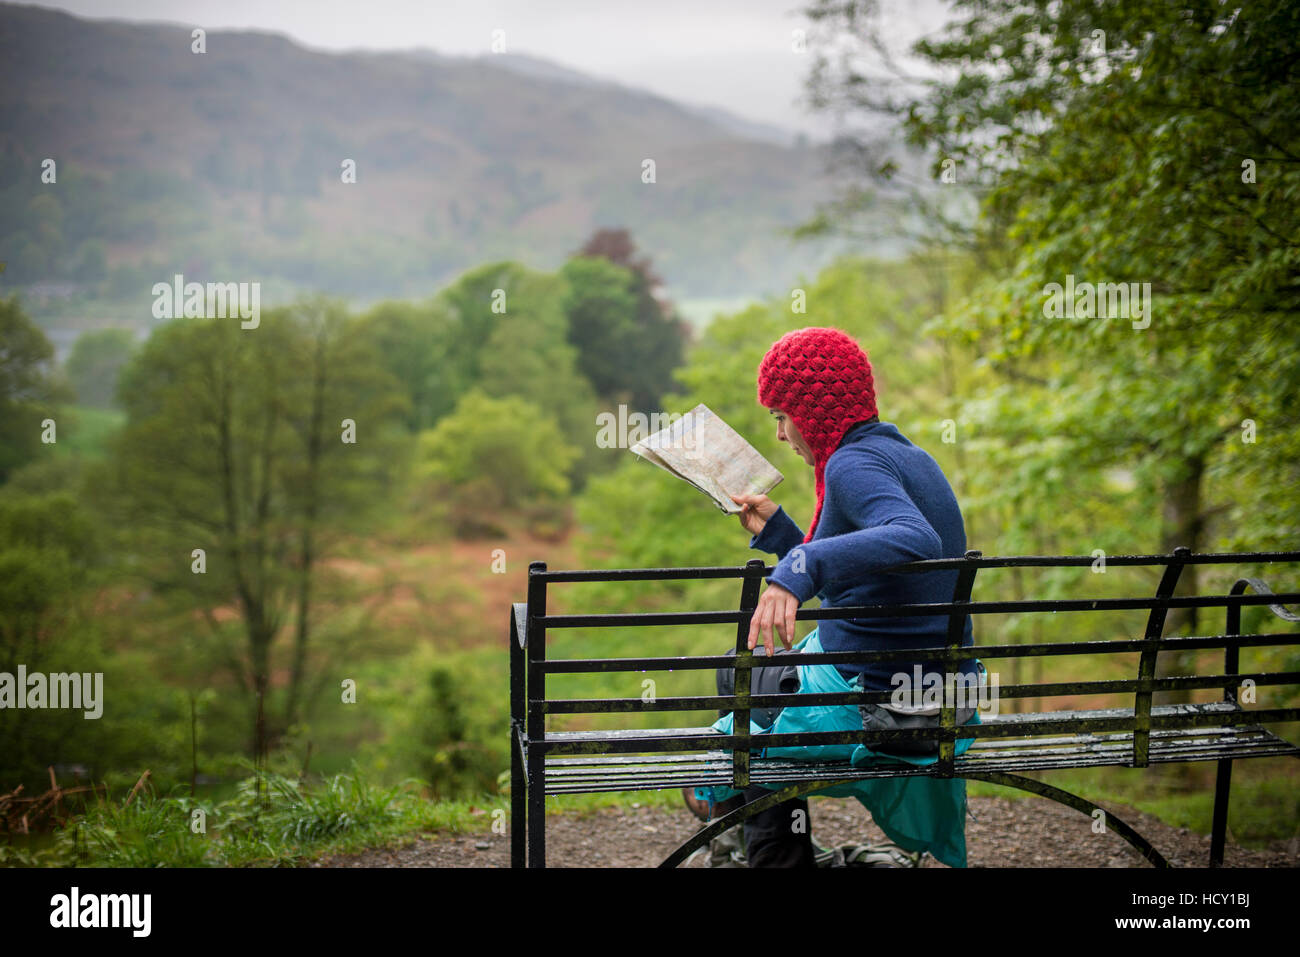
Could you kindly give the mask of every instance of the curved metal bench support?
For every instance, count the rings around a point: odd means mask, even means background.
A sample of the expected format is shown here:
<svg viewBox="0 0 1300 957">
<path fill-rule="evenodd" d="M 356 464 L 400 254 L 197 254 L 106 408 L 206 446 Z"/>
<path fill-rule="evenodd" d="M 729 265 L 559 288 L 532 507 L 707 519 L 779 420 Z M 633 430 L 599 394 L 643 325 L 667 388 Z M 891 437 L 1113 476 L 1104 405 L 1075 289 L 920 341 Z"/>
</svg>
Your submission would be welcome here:
<svg viewBox="0 0 1300 957">
<path fill-rule="evenodd" d="M 1031 792 L 1075 809 L 1091 817 L 1094 811 L 1101 810 L 1108 825 L 1156 868 L 1171 867 L 1163 856 L 1142 836 L 1122 820 L 1083 798 L 1034 779 L 1002 772 L 982 772 L 958 776 Z M 847 778 L 802 783 L 772 792 L 731 812 L 708 824 L 672 852 L 659 866 L 663 868 L 676 868 L 697 849 L 743 821 L 777 804 L 841 784 L 855 783 L 859 779 Z"/>
<path fill-rule="evenodd" d="M 804 782 L 774 791 L 742 806 L 709 823 L 677 848 L 660 864 L 659 868 L 676 868 L 692 853 L 732 827 L 765 810 L 778 804 L 844 783 L 854 783 L 856 779 L 847 778 Z"/>
<path fill-rule="evenodd" d="M 1105 817 L 1105 823 L 1157 868 L 1171 867 L 1160 853 L 1141 835 L 1120 819 L 1085 799 L 1040 781 L 1018 775 L 1001 772 L 983 772 L 961 775 L 970 780 L 980 780 L 999 785 L 1028 791 L 1061 803 L 1090 816 L 1097 810 L 1101 810 Z"/>
</svg>

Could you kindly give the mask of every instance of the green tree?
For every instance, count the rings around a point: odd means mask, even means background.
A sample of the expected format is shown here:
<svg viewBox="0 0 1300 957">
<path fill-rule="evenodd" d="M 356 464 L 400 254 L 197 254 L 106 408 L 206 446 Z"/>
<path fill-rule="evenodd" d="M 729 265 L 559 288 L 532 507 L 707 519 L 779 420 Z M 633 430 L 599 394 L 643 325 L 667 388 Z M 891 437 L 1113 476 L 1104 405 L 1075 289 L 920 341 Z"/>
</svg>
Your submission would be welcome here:
<svg viewBox="0 0 1300 957">
<path fill-rule="evenodd" d="M 686 326 L 659 296 L 662 283 L 646 258 L 636 258 L 634 246 L 625 230 L 599 230 L 560 271 L 570 286 L 563 306 L 569 321 L 569 340 L 579 351 L 578 365 L 602 398 L 614 402 L 628 402 L 636 411 L 654 411 L 663 393 L 672 386 L 672 372 L 681 364 L 687 335 Z"/>
<path fill-rule="evenodd" d="M 361 528 L 391 491 L 401 472 L 400 418 L 405 409 L 397 385 L 383 370 L 371 346 L 336 305 L 315 301 L 263 314 L 255 331 L 228 320 L 178 320 L 158 328 L 123 373 L 120 394 L 128 418 L 107 467 L 108 503 L 137 570 L 157 593 L 181 608 L 197 609 L 208 621 L 213 645 L 208 656 L 220 661 L 265 719 L 254 718 L 254 746 L 260 753 L 297 719 L 303 698 L 314 577 L 337 534 Z M 273 655 L 289 615 L 295 618 L 285 695 L 272 701 Z M 243 652 L 231 644 L 215 611 L 233 605 L 244 631 Z M 194 549 L 204 549 L 205 571 L 197 575 Z"/>
<path fill-rule="evenodd" d="M 464 794 L 482 794 L 494 789 L 498 765 L 493 754 L 485 750 L 475 738 L 473 723 L 467 713 L 467 698 L 462 675 L 450 667 L 438 666 L 429 671 L 427 688 L 419 698 L 421 706 L 417 721 L 419 774 L 428 782 L 434 799 L 448 799 Z"/>
<path fill-rule="evenodd" d="M 21 493 L 7 485 L 0 494 L 0 671 L 14 676 L 23 665 L 28 674 L 101 674 L 95 707 L 83 698 L 83 708 L 4 709 L 0 727 L 0 793 L 24 785 L 27 796 L 37 796 L 49 788 L 49 767 L 75 768 L 84 775 L 79 783 L 99 782 L 110 772 L 145 761 L 161 779 L 177 764 L 177 751 L 169 747 L 165 727 L 175 717 L 174 708 L 135 657 L 112 648 L 104 622 L 101 587 L 108 567 L 102 531 L 90 509 L 71 492 Z M 58 783 L 69 787 L 75 780 L 61 770 Z M 86 718 L 97 709 L 98 718 Z"/>
<path fill-rule="evenodd" d="M 947 163 L 978 190 L 981 215 L 971 231 L 982 248 L 1000 250 L 990 282 L 949 318 L 949 332 L 972 343 L 1013 389 L 1014 416 L 1040 439 L 1018 468 L 998 479 L 1028 500 L 1044 500 L 1034 478 L 1048 468 L 1079 473 L 1103 496 L 1108 471 L 1128 470 L 1140 485 L 1136 500 L 1153 503 L 1157 521 L 1133 522 L 1131 548 L 1169 550 L 1182 544 L 1198 550 L 1248 529 L 1255 548 L 1294 541 L 1300 529 L 1300 496 L 1295 495 L 1296 399 L 1300 397 L 1300 347 L 1294 334 L 1300 291 L 1295 279 L 1300 253 L 1300 84 L 1295 73 L 1300 11 L 1294 4 L 1168 4 L 1139 0 L 1115 2 L 960 2 L 944 35 L 914 48 L 939 78 L 869 104 L 897 117 L 910 143 L 929 151 L 935 184 Z M 876 2 L 822 3 L 813 9 L 853 50 L 837 71 L 824 62 L 815 77 L 826 100 L 863 101 L 871 96 L 862 80 L 880 62 Z M 1137 283 L 1152 294 L 1146 315 L 1081 308 L 1072 319 L 1055 317 L 1044 307 L 1050 283 Z M 1268 434 L 1268 442 L 1242 449 L 1247 421 Z M 1228 461 L 1247 474 L 1251 500 L 1229 479 Z M 1170 628 L 1195 627 L 1194 609 L 1170 615 Z M 1186 593 L 1198 587 L 1195 569 L 1186 570 L 1179 586 Z M 874 170 L 877 181 L 893 174 L 888 167 Z"/>
<path fill-rule="evenodd" d="M 301 375 L 293 401 L 286 404 L 286 418 L 294 451 L 284 468 L 285 495 L 296 529 L 295 623 L 292 659 L 285 711 L 286 724 L 299 720 L 305 690 L 312 619 L 312 595 L 319 562 L 347 534 L 366 529 L 366 520 L 375 513 L 373 494 L 400 486 L 403 441 L 391 427 L 409 408 L 393 380 L 380 367 L 365 330 L 352 321 L 341 305 L 320 298 L 304 301 L 291 311 L 296 327 L 294 362 Z M 370 448 L 367 454 L 353 455 L 362 441 Z M 365 429 L 369 434 L 359 438 L 348 429 Z"/>
<path fill-rule="evenodd" d="M 76 341 L 66 363 L 66 374 L 80 404 L 97 408 L 107 408 L 115 405 L 115 392 L 120 371 L 129 360 L 135 348 L 134 333 L 124 329 L 101 329 L 84 332 Z"/>
<path fill-rule="evenodd" d="M 599 467 L 601 459 L 595 440 L 598 403 L 593 387 L 579 367 L 579 351 L 568 342 L 569 322 L 563 310 L 564 280 L 553 275 L 525 271 L 514 277 L 509 288 L 510 310 L 498 317 L 484 346 L 478 385 L 486 395 L 501 398 L 516 396 L 545 413 L 558 427 L 566 445 L 575 452 L 565 470 L 573 488 L 581 488 L 588 474 Z"/>
<path fill-rule="evenodd" d="M 10 496 L 0 500 L 0 672 L 16 675 L 19 664 L 37 672 L 43 663 L 65 660 L 57 639 L 68 631 L 74 616 L 72 606 L 80 583 L 92 560 L 89 523 L 70 495 L 51 496 Z M 10 787 L 32 778 L 43 762 L 54 760 L 48 749 L 73 720 L 82 721 L 82 715 L 56 714 L 54 722 L 42 720 L 44 713 L 21 710 L 6 711 L 0 726 L 0 754 L 4 755 L 0 776 Z"/>
<path fill-rule="evenodd" d="M 68 398 L 67 390 L 55 377 L 53 366 L 54 348 L 44 334 L 23 312 L 17 296 L 0 299 L 0 484 L 6 480 L 15 468 L 37 457 L 42 449 L 42 421 L 53 416 L 58 403 Z"/>
<path fill-rule="evenodd" d="M 458 363 L 459 322 L 442 300 L 435 299 L 427 302 L 415 303 L 391 301 L 378 304 L 359 320 L 365 336 L 373 342 L 385 367 L 401 384 L 409 398 L 408 429 L 414 434 L 431 427 L 454 407 L 457 397 L 470 386 L 468 370 Z"/>
<path fill-rule="evenodd" d="M 451 504 L 451 518 L 462 534 L 495 527 L 503 512 L 532 507 L 559 508 L 571 487 L 566 473 L 577 452 L 567 443 L 553 420 L 537 407 L 519 397 L 493 398 L 475 389 L 463 397 L 453 413 L 419 438 L 420 471 Z"/>
<path fill-rule="evenodd" d="M 569 324 L 562 306 L 567 287 L 561 278 L 525 268 L 517 263 L 501 262 L 469 271 L 427 304 L 383 303 L 361 320 L 383 357 L 384 366 L 401 382 L 412 399 L 408 425 L 414 432 L 430 428 L 451 412 L 461 398 L 476 387 L 492 397 L 519 396 L 542 410 L 558 425 L 566 441 L 581 453 L 571 460 L 567 476 L 579 487 L 598 460 L 594 443 L 596 399 L 590 384 L 578 367 L 578 352 L 569 342 Z"/>
</svg>

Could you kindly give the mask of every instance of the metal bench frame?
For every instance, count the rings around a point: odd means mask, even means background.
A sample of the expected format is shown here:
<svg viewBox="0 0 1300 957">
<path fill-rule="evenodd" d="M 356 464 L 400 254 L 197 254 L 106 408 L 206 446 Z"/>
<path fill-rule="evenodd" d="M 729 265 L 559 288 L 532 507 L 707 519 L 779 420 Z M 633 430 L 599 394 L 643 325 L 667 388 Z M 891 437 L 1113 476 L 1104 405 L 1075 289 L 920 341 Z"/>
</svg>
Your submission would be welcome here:
<svg viewBox="0 0 1300 957">
<path fill-rule="evenodd" d="M 1300 602 L 1300 591 L 1275 594 L 1258 578 L 1239 578 L 1226 595 L 1174 596 L 1181 572 L 1188 565 L 1300 562 L 1300 552 L 1194 554 L 1182 547 L 1171 555 L 1107 556 L 1107 566 L 1156 566 L 1164 569 L 1154 597 L 971 602 L 975 576 L 981 568 L 1090 566 L 1095 557 L 982 557 L 981 553 L 896 566 L 889 573 L 959 572 L 951 602 L 800 609 L 799 620 L 947 615 L 947 645 L 934 648 L 804 654 L 800 664 L 829 664 L 917 658 L 919 652 L 955 673 L 961 660 L 1141 652 L 1136 679 L 1002 685 L 1000 698 L 1132 692 L 1134 707 L 982 716 L 982 725 L 956 727 L 954 702 L 944 700 L 939 728 L 763 735 L 755 741 L 749 730 L 751 708 L 888 702 L 892 692 L 750 695 L 752 668 L 786 665 L 787 660 L 752 655 L 746 644 L 762 581 L 773 570 L 758 559 L 738 567 L 549 571 L 542 561 L 529 565 L 527 602 L 513 604 L 510 617 L 511 781 L 512 866 L 545 867 L 545 796 L 553 794 L 727 785 L 741 790 L 753 783 L 786 785 L 708 824 L 675 850 L 660 866 L 675 867 L 699 847 L 762 809 L 842 783 L 872 778 L 919 775 L 980 780 L 1033 792 L 1091 815 L 1099 808 L 1087 800 L 1016 772 L 1104 766 L 1147 767 L 1152 764 L 1217 761 L 1210 867 L 1222 865 L 1233 760 L 1300 754 L 1300 748 L 1264 729 L 1263 724 L 1300 721 L 1300 708 L 1243 709 L 1236 692 L 1247 679 L 1258 685 L 1300 685 L 1300 672 L 1238 673 L 1240 648 L 1300 644 L 1300 632 L 1240 634 L 1241 607 L 1264 605 L 1285 622 L 1300 622 L 1284 605 Z M 738 610 L 666 613 L 551 615 L 546 612 L 548 584 L 564 582 L 727 579 L 743 580 Z M 734 623 L 737 655 L 547 660 L 546 636 L 548 629 Z M 1149 609 L 1142 638 L 1008 645 L 960 646 L 967 614 Z M 547 674 L 710 669 L 736 667 L 734 695 L 661 698 L 547 699 Z M 734 734 L 722 735 L 709 728 L 545 732 L 545 715 L 716 709 L 735 711 Z M 859 743 L 875 747 L 918 736 L 939 741 L 938 762 L 923 768 L 900 762 L 859 768 L 847 764 L 759 758 L 750 753 L 760 748 Z M 1223 674 L 1155 678 L 1158 653 L 1224 647 Z M 1187 637 L 1162 636 L 1169 608 L 1225 608 L 1224 634 Z M 1222 687 L 1222 702 L 1152 706 L 1153 692 Z M 1169 863 L 1133 828 L 1108 814 L 1105 821 L 1155 867 Z M 955 741 L 972 736 L 976 741 L 964 755 L 955 757 Z"/>
</svg>

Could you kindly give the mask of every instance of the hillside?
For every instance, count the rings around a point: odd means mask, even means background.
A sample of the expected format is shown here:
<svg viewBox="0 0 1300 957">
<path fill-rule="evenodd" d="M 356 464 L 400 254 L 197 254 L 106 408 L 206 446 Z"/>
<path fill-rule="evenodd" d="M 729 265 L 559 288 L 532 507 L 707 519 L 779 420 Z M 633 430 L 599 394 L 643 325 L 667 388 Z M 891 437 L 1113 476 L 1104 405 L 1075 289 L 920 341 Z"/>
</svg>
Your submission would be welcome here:
<svg viewBox="0 0 1300 957">
<path fill-rule="evenodd" d="M 39 316 L 70 309 L 61 299 L 120 304 L 126 318 L 146 317 L 150 285 L 178 271 L 199 280 L 261 280 L 264 306 L 309 288 L 364 299 L 427 294 L 466 268 L 490 259 L 515 258 L 540 268 L 554 268 L 599 226 L 626 227 L 651 256 L 677 298 L 756 295 L 816 268 L 832 256 L 828 245 L 793 244 L 779 232 L 806 219 L 829 191 L 821 148 L 783 145 L 776 130 L 586 76 L 558 65 L 515 55 L 456 58 L 425 52 L 335 54 L 309 50 L 282 36 L 250 32 L 209 32 L 204 54 L 191 52 L 190 26 L 88 21 L 43 8 L 0 4 L 0 236 L 5 286 L 25 288 Z M 41 163 L 56 160 L 57 184 L 41 183 Z M 642 183 L 642 161 L 655 160 L 657 183 Z M 356 161 L 356 183 L 341 182 L 342 163 Z"/>
</svg>

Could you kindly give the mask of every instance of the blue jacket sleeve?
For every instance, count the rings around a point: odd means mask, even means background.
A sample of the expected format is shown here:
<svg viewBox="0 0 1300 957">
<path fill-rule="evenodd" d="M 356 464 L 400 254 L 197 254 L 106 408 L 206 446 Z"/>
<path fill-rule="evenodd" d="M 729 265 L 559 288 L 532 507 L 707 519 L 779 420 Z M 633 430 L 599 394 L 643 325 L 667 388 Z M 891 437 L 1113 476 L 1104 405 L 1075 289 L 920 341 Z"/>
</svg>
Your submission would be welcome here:
<svg viewBox="0 0 1300 957">
<path fill-rule="evenodd" d="M 777 511 L 766 523 L 763 529 L 756 535 L 751 537 L 750 548 L 775 554 L 779 557 L 783 557 L 793 548 L 802 543 L 805 534 L 780 506 Z"/>
<path fill-rule="evenodd" d="M 844 448 L 832 456 L 826 468 L 824 512 L 833 507 L 848 516 L 857 530 L 792 546 L 773 571 L 769 579 L 790 591 L 802 602 L 819 593 L 831 581 L 860 578 L 901 563 L 942 557 L 942 541 L 903 487 L 893 462 L 869 450 Z"/>
</svg>

